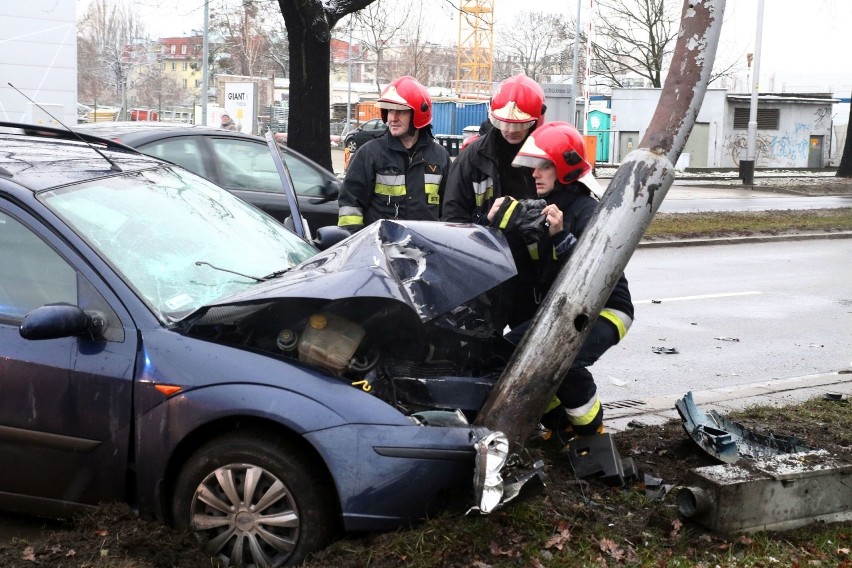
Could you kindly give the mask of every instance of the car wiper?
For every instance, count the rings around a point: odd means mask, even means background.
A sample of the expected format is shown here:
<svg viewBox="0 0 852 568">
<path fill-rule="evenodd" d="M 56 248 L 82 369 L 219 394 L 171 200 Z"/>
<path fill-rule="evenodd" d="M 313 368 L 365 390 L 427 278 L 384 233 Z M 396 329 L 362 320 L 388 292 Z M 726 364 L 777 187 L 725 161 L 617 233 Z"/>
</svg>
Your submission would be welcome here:
<svg viewBox="0 0 852 568">
<path fill-rule="evenodd" d="M 205 261 L 196 261 L 194 265 L 199 266 L 205 265 L 217 270 L 237 275 L 246 278 L 254 280 L 257 282 L 262 282 L 268 279 L 270 277 L 264 277 L 262 278 L 245 274 L 231 270 L 215 266 Z"/>
<path fill-rule="evenodd" d="M 282 276 L 290 270 L 290 268 L 286 268 L 288 269 L 284 269 L 273 272 L 263 277 L 263 280 L 268 280 L 280 277 Z"/>
</svg>

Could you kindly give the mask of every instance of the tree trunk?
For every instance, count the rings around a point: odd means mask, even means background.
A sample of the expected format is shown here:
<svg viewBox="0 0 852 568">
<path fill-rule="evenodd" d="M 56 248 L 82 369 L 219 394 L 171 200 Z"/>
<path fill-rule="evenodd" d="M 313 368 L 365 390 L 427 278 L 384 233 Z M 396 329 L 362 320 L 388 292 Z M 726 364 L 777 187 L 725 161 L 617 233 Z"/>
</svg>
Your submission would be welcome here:
<svg viewBox="0 0 852 568">
<path fill-rule="evenodd" d="M 329 170 L 333 170 L 330 146 L 330 58 L 331 54 L 330 45 L 332 27 L 343 16 L 363 8 L 376 0 L 339 0 L 329 3 L 319 0 L 278 0 L 288 34 L 290 82 L 289 91 L 288 145 Z"/>
<path fill-rule="evenodd" d="M 680 34 L 675 48 L 673 61 L 655 113 L 639 148 L 628 155 L 610 183 L 594 215 L 535 317 L 533 322 L 476 419 L 476 423 L 505 433 L 514 450 L 522 446 L 577 355 L 592 325 L 652 219 L 674 178 L 674 164 L 682 151 L 702 103 L 713 64 L 723 17 L 725 0 L 684 0 Z"/>
<path fill-rule="evenodd" d="M 836 175 L 838 177 L 852 177 L 852 137 L 850 137 L 850 128 L 852 125 L 852 104 L 850 104 L 850 114 L 849 121 L 847 124 L 847 129 L 843 153 Z"/>
<path fill-rule="evenodd" d="M 288 146 L 312 159 L 322 166 L 333 171 L 330 146 L 330 99 L 329 88 L 330 58 L 330 31 L 324 11 L 320 2 L 293 0 L 279 0 L 288 35 L 290 55 L 289 64 L 289 91 Z"/>
</svg>

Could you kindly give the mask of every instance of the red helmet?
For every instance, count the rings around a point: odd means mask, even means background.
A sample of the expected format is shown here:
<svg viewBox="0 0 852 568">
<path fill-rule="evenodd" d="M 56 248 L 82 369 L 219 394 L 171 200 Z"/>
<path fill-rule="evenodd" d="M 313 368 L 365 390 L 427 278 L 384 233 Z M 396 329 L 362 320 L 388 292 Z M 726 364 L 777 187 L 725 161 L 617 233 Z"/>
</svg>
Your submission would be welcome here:
<svg viewBox="0 0 852 568">
<path fill-rule="evenodd" d="M 491 101 L 490 118 L 493 125 L 499 129 L 506 130 L 523 130 L 541 122 L 545 109 L 544 102 L 545 96 L 542 88 L 532 79 L 523 74 L 519 74 L 505 80 L 500 84 Z"/>
<path fill-rule="evenodd" d="M 432 119 L 432 103 L 431 98 L 426 88 L 414 78 L 410 76 L 403 76 L 390 83 L 384 90 L 376 103 L 377 107 L 383 109 L 382 120 L 387 121 L 387 110 L 413 110 L 412 126 L 417 129 L 422 128 L 430 124 Z"/>
<path fill-rule="evenodd" d="M 555 166 L 558 180 L 565 184 L 572 182 L 591 171 L 592 167 L 586 159 L 586 153 L 584 139 L 578 130 L 571 124 L 559 121 L 546 123 L 535 129 L 525 141 L 512 163 L 516 167 L 525 166 L 534 168 L 542 166 L 551 161 Z"/>
</svg>

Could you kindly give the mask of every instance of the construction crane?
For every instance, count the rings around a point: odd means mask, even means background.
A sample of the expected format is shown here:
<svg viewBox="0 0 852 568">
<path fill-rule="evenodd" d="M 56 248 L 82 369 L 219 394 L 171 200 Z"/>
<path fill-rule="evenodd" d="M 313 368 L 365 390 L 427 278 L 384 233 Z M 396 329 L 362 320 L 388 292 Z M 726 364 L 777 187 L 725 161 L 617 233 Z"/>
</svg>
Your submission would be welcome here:
<svg viewBox="0 0 852 568">
<path fill-rule="evenodd" d="M 460 0 L 460 7 L 457 58 L 456 91 L 459 95 L 488 98 L 491 94 L 493 67 L 493 43 L 494 9 L 495 0 Z"/>
</svg>

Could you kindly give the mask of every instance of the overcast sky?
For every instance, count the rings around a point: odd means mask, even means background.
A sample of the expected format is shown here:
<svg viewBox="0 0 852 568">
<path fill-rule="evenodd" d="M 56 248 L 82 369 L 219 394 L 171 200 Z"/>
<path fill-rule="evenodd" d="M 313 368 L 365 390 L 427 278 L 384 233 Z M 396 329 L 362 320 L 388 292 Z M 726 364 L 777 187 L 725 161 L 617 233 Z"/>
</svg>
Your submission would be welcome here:
<svg viewBox="0 0 852 568">
<path fill-rule="evenodd" d="M 762 77 L 775 73 L 848 73 L 850 80 L 842 82 L 852 85 L 852 65 L 844 55 L 848 52 L 847 41 L 842 41 L 852 23 L 852 0 L 765 0 L 760 68 Z M 138 12 L 152 36 L 184 35 L 202 27 L 204 0 L 133 0 L 132 4 Z M 758 0 L 727 0 L 718 60 L 745 59 L 745 53 L 754 52 Z M 577 11 L 577 0 L 494 0 L 495 23 L 498 27 L 511 21 L 516 12 L 523 10 L 558 13 L 573 20 Z M 457 37 L 457 20 L 451 20 L 446 0 L 429 0 L 445 7 L 434 11 L 437 27 L 450 41 Z M 581 19 L 584 27 L 590 12 L 589 0 L 582 0 Z M 79 16 L 90 0 L 77 0 Z M 445 25 L 440 22 L 441 18 L 447 19 Z M 110 0 L 118 2 L 131 0 Z"/>
</svg>

